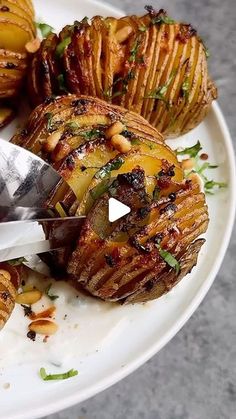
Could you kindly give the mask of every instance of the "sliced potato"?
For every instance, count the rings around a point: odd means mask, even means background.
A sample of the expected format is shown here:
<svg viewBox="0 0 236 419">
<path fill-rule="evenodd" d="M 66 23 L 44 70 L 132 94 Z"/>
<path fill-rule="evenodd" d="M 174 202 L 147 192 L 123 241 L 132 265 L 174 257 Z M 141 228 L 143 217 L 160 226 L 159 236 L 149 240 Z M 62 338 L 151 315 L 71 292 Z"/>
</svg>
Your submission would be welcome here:
<svg viewBox="0 0 236 419">
<path fill-rule="evenodd" d="M 17 291 L 21 283 L 22 267 L 20 266 L 13 266 L 7 263 L 0 263 L 0 330 L 2 329 L 8 320 L 14 308 L 16 299 Z"/>
<path fill-rule="evenodd" d="M 128 16 L 118 19 L 109 17 L 104 19 L 98 16 L 92 18 L 90 24 L 86 18 L 63 29 L 56 41 L 59 48 L 54 49 L 58 64 L 50 71 L 50 91 L 43 88 L 40 95 L 40 87 L 48 84 L 48 74 L 42 74 L 37 70 L 47 49 L 47 41 L 43 43 L 40 51 L 36 54 L 31 66 L 31 78 L 35 82 L 28 87 L 32 103 L 37 106 L 50 94 L 63 94 L 67 91 L 76 94 L 92 95 L 112 103 L 123 106 L 142 115 L 166 137 L 175 137 L 187 132 L 200 123 L 207 113 L 213 100 L 217 98 L 217 90 L 208 74 L 206 48 L 194 29 L 188 24 L 171 21 L 162 9 L 158 12 L 148 7 L 148 14 L 141 17 L 135 16 Z M 60 76 L 64 84 L 63 92 L 56 82 L 58 75 L 58 67 L 61 72 Z"/>
<path fill-rule="evenodd" d="M 0 97 L 1 101 L 6 100 L 5 104 L 2 105 L 5 109 L 8 105 L 8 99 L 18 97 L 21 90 L 28 64 L 28 56 L 25 47 L 26 43 L 33 40 L 36 35 L 36 31 L 34 21 L 34 12 L 31 0 L 2 0 L 0 7 L 0 89 Z M 9 118 L 4 121 L 9 122 L 11 118 Z"/>
<path fill-rule="evenodd" d="M 170 290 L 196 263 L 198 253 L 204 241 L 197 238 L 206 231 L 208 223 L 208 214 L 204 195 L 200 190 L 198 183 L 184 180 L 182 168 L 175 154 L 165 143 L 162 136 L 139 115 L 95 98 L 83 96 L 68 95 L 63 97 L 48 100 L 33 111 L 24 131 L 14 137 L 12 141 L 30 150 L 50 162 L 68 183 L 77 196 L 76 202 L 68 190 L 62 191 L 59 186 L 55 191 L 56 201 L 60 200 L 63 212 L 69 215 L 86 214 L 87 218 L 78 234 L 78 241 L 67 248 L 43 257 L 64 276 L 67 272 L 74 283 L 76 282 L 90 293 L 105 300 L 125 302 L 140 302 L 155 298 Z M 113 223 L 108 221 L 108 202 L 110 197 L 116 198 L 132 209 L 131 213 Z M 111 140 L 114 131 L 118 126 L 120 135 L 130 142 L 131 149 L 126 153 L 119 153 Z M 54 226 L 46 232 L 48 238 L 53 238 Z M 126 28 L 127 20 L 123 19 L 119 30 Z M 119 38 L 125 37 L 126 32 L 120 32 Z"/>
</svg>

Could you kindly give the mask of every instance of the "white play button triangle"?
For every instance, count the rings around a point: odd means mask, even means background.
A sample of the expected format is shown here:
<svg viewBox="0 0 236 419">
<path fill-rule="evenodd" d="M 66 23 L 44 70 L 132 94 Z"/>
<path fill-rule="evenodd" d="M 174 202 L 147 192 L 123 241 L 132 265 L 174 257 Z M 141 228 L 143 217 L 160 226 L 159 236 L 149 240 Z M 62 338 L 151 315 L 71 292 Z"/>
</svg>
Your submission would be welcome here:
<svg viewBox="0 0 236 419">
<path fill-rule="evenodd" d="M 119 219 L 125 215 L 131 212 L 131 211 L 130 207 L 129 207 L 116 199 L 112 198 L 110 198 L 109 201 L 109 221 L 112 222 L 113 222 Z"/>
</svg>

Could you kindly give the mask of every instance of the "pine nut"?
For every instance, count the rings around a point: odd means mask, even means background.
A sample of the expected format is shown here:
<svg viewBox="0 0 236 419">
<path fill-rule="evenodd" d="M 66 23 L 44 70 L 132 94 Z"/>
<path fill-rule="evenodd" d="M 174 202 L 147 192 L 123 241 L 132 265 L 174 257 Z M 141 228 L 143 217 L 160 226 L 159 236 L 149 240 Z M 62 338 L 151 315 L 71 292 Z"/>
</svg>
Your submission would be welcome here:
<svg viewBox="0 0 236 419">
<path fill-rule="evenodd" d="M 25 48 L 28 53 L 35 53 L 40 47 L 41 42 L 39 38 L 36 38 L 26 43 Z"/>
<path fill-rule="evenodd" d="M 127 139 L 123 136 L 119 134 L 115 134 L 117 135 L 112 136 L 111 141 L 111 143 L 115 149 L 122 153 L 126 153 L 130 151 L 131 149 L 131 144 L 128 139 Z"/>
<path fill-rule="evenodd" d="M 33 320 L 45 318 L 52 317 L 55 312 L 56 308 L 55 306 L 52 306 L 47 309 L 43 311 L 38 313 L 34 313 L 34 312 L 28 317 L 32 320 Z"/>
<path fill-rule="evenodd" d="M 41 299 L 42 295 L 42 294 L 39 290 L 35 289 L 31 291 L 27 291 L 17 295 L 16 300 L 16 301 L 18 304 L 22 304 L 31 305 L 37 302 Z"/>
<path fill-rule="evenodd" d="M 28 327 L 30 331 L 32 331 L 36 333 L 37 334 L 48 335 L 52 335 L 56 333 L 58 329 L 58 325 L 55 323 L 51 321 L 47 320 L 37 320 L 32 322 L 31 322 Z"/>
<path fill-rule="evenodd" d="M 107 139 L 109 139 L 115 135 L 118 134 L 120 134 L 125 128 L 124 123 L 123 125 L 120 121 L 116 121 L 116 122 L 112 124 L 109 128 L 107 128 L 105 135 Z"/>
<path fill-rule="evenodd" d="M 56 147 L 61 137 L 61 132 L 59 131 L 57 131 L 48 136 L 46 140 L 43 144 L 43 148 L 45 152 L 49 152 L 49 153 L 53 151 Z"/>
<path fill-rule="evenodd" d="M 182 165 L 183 170 L 191 170 L 194 166 L 194 159 L 190 158 L 188 159 L 186 159 L 181 162 L 181 167 Z"/>
<path fill-rule="evenodd" d="M 2 276 L 9 281 L 11 280 L 11 276 L 9 272 L 5 270 L 1 269 L 0 270 L 0 276 Z"/>
<path fill-rule="evenodd" d="M 131 26 L 126 26 L 122 28 L 117 31 L 115 35 L 117 42 L 120 43 L 124 42 L 129 36 L 132 32 L 133 30 Z"/>
</svg>

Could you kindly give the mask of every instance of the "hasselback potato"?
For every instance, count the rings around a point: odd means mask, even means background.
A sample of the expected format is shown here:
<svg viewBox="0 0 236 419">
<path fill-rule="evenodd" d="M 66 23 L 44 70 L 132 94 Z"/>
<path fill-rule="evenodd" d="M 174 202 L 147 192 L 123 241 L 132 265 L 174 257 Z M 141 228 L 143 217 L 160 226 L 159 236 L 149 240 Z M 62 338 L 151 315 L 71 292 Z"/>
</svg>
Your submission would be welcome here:
<svg viewBox="0 0 236 419">
<path fill-rule="evenodd" d="M 7 263 L 0 263 L 0 330 L 2 329 L 8 320 L 14 308 L 18 288 L 20 287 L 21 282 L 22 266 L 13 266 L 6 262 Z"/>
<path fill-rule="evenodd" d="M 158 297 L 173 287 L 196 263 L 199 250 L 204 241 L 196 238 L 207 230 L 208 214 L 204 196 L 198 184 L 184 179 L 183 171 L 175 153 L 166 145 L 161 134 L 139 115 L 92 97 L 68 95 L 48 101 L 34 110 L 25 129 L 13 138 L 13 142 L 32 151 L 46 160 L 65 178 L 78 199 L 73 201 L 68 193 L 61 197 L 61 206 L 64 215 L 86 214 L 87 218 L 78 237 L 78 241 L 69 248 L 53 254 L 53 262 L 65 268 L 71 279 L 77 282 L 90 293 L 105 300 L 127 302 L 143 302 Z M 108 200 L 112 197 L 119 200 L 131 208 L 131 213 L 111 224 L 108 220 Z M 48 237 L 53 236 L 53 231 L 48 231 Z"/>
<path fill-rule="evenodd" d="M 148 13 L 142 17 L 134 16 L 126 16 L 122 18 L 103 18 L 97 15 L 89 22 L 87 18 L 63 29 L 58 36 L 52 33 L 42 42 L 40 50 L 33 57 L 29 78 L 29 94 L 33 105 L 37 105 L 50 96 L 67 92 L 94 96 L 124 107 L 140 114 L 162 133 L 167 137 L 175 137 L 189 131 L 202 121 L 209 109 L 212 101 L 217 95 L 216 89 L 208 74 L 207 61 L 207 51 L 203 43 L 191 25 L 175 22 L 167 16 L 164 10 L 157 12 L 151 7 L 147 6 Z"/>
<path fill-rule="evenodd" d="M 6 124 L 13 115 L 11 103 L 9 103 L 9 99 L 14 98 L 19 95 L 20 90 L 24 76 L 25 76 L 28 63 L 28 55 L 25 46 L 34 39 L 36 34 L 34 20 L 34 12 L 31 0 L 1 0 L 0 5 L 0 127 Z"/>
</svg>

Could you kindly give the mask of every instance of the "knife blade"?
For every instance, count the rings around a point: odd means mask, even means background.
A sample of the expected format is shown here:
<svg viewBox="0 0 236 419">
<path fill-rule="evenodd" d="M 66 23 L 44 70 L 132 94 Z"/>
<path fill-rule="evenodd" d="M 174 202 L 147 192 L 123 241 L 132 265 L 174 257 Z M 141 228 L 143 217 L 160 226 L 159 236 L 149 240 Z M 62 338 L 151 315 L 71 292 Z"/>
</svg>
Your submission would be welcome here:
<svg viewBox="0 0 236 419">
<path fill-rule="evenodd" d="M 56 218 L 51 218 L 35 220 L 24 220 L 5 222 L 0 223 L 0 232 L 1 230 L 1 226 L 9 226 L 9 228 L 15 224 L 24 226 L 25 224 L 38 222 L 43 228 L 46 240 L 42 240 L 9 247 L 0 250 L 0 262 L 6 261 L 26 256 L 38 254 L 70 246 L 73 241 L 77 240 L 83 223 L 86 217 L 84 216 L 74 216 L 76 217 Z"/>
</svg>

